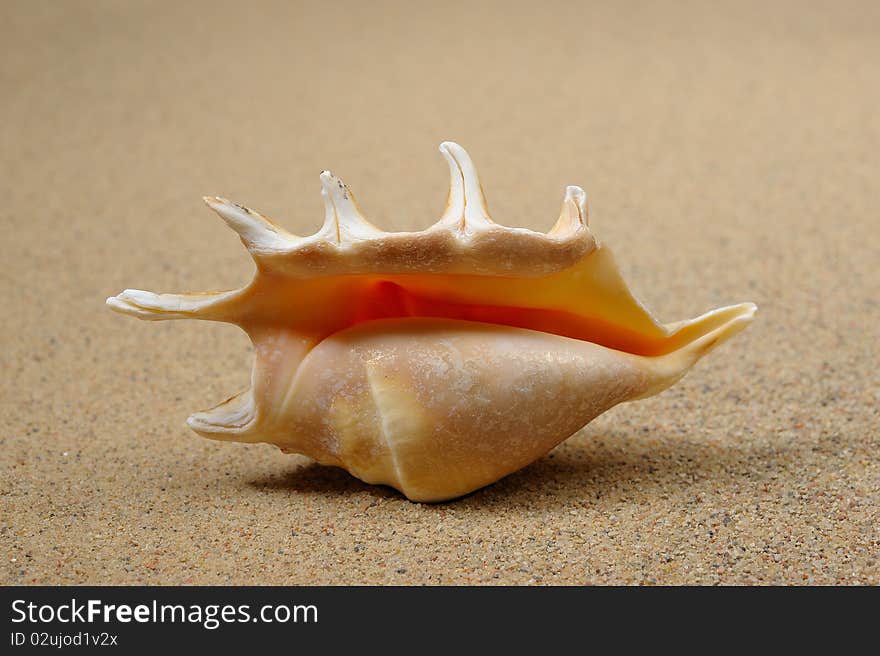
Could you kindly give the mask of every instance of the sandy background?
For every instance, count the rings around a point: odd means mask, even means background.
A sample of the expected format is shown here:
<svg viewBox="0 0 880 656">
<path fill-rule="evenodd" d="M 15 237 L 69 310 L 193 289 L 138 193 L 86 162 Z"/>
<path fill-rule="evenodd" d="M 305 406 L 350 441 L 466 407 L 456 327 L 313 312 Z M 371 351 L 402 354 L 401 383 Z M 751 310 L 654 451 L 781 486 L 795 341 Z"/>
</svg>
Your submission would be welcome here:
<svg viewBox="0 0 880 656">
<path fill-rule="evenodd" d="M 374 3 L 245 3 L 2 2 L 0 169 L 3 305 L 0 362 L 0 581 L 13 584 L 348 583 L 880 583 L 880 464 L 878 348 L 880 341 L 880 84 L 880 4 L 829 3 L 570 3 L 381 5 Z M 200 201 L 202 194 L 220 194 L 259 209 L 295 232 L 310 233 L 322 222 L 318 172 L 329 166 L 352 186 L 368 216 L 389 229 L 422 228 L 441 215 L 448 175 L 435 146 L 446 138 L 461 142 L 476 160 L 497 221 L 547 230 L 556 218 L 565 184 L 580 184 L 589 192 L 593 229 L 614 248 L 634 289 L 663 320 L 686 319 L 717 305 L 750 300 L 761 306 L 757 322 L 662 396 L 613 409 L 538 463 L 462 500 L 428 507 L 269 447 L 214 443 L 198 437 L 183 424 L 189 413 L 211 406 L 247 385 L 251 358 L 247 338 L 234 327 L 202 323 L 142 323 L 109 312 L 103 299 L 127 287 L 174 291 L 232 288 L 250 279 L 252 263 L 236 237 Z"/>
</svg>

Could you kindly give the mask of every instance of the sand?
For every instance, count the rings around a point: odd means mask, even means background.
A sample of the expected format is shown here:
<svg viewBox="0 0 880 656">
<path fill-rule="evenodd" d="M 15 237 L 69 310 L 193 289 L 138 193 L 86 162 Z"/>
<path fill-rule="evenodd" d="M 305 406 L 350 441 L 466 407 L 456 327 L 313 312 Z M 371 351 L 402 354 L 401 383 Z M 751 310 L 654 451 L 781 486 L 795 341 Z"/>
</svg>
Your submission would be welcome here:
<svg viewBox="0 0 880 656">
<path fill-rule="evenodd" d="M 9 584 L 877 584 L 880 580 L 880 437 L 878 433 L 880 314 L 880 85 L 880 11 L 874 2 L 780 3 L 436 3 L 420 8 L 369 3 L 139 3 L 4 3 L 0 109 L 3 295 L 0 401 L 0 581 Z M 633 288 L 663 321 L 685 319 L 718 305 L 751 300 L 761 306 L 755 325 L 700 363 L 678 386 L 650 400 L 616 407 L 532 466 L 457 502 L 426 506 L 268 446 L 208 442 L 186 428 L 185 418 L 246 386 L 252 356 L 245 335 L 229 325 L 184 322 L 143 323 L 109 312 L 103 299 L 127 287 L 174 291 L 232 288 L 250 279 L 253 265 L 236 237 L 199 200 L 203 194 L 220 194 L 259 209 L 300 235 L 315 231 L 323 217 L 317 173 L 330 166 L 355 190 L 367 216 L 388 229 L 421 229 L 440 216 L 448 173 L 435 147 L 446 138 L 465 144 L 478 164 L 494 217 L 504 223 L 546 230 L 554 222 L 566 183 L 585 186 L 595 232 L 614 249 Z"/>
</svg>

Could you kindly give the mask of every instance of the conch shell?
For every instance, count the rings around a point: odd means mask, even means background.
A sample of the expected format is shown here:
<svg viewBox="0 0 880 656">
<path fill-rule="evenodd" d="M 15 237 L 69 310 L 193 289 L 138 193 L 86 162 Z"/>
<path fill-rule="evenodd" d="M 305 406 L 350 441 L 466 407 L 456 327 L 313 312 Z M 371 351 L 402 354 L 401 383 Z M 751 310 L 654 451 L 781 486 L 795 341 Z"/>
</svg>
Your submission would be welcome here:
<svg viewBox="0 0 880 656">
<path fill-rule="evenodd" d="M 447 141 L 439 147 L 449 166 L 451 181 L 446 211 L 438 223 L 421 232 L 386 233 L 364 219 L 348 186 L 327 170 L 320 175 L 327 216 L 318 233 L 301 239 L 255 211 L 217 197 L 204 200 L 237 233 L 255 260 L 257 272 L 249 285 L 234 291 L 177 295 L 128 290 L 106 301 L 113 310 L 147 320 L 200 319 L 235 323 L 248 333 L 256 349 L 251 388 L 209 410 L 191 415 L 187 424 L 199 434 L 214 439 L 269 443 L 345 469 L 367 483 L 391 485 L 414 501 L 441 501 L 467 494 L 531 463 L 613 405 L 656 394 L 677 381 L 703 355 L 751 322 L 757 306 L 747 303 L 721 308 L 689 321 L 662 325 L 636 300 L 621 277 L 610 251 L 596 240 L 588 225 L 585 194 L 578 186 L 567 187 L 558 223 L 546 234 L 495 224 L 490 218 L 474 165 L 462 147 Z"/>
</svg>

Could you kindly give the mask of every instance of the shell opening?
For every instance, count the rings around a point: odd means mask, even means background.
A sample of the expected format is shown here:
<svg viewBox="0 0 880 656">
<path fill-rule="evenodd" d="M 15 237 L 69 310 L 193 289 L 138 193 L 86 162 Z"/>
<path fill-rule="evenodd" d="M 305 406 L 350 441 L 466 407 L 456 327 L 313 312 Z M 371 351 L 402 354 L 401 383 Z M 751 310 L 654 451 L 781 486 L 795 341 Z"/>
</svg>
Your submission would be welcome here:
<svg viewBox="0 0 880 656">
<path fill-rule="evenodd" d="M 696 342 L 705 336 L 732 322 L 750 320 L 756 308 L 750 303 L 719 309 L 679 325 L 671 334 L 652 334 L 603 317 L 576 313 L 556 308 L 462 302 L 455 299 L 455 295 L 443 292 L 435 295 L 414 289 L 422 281 L 401 276 L 394 279 L 366 278 L 349 280 L 345 294 L 348 299 L 335 301 L 351 309 L 343 325 L 335 326 L 331 334 L 360 323 L 391 318 L 431 318 L 460 320 L 522 328 L 594 343 L 602 346 L 631 354 L 652 357 L 667 355 Z M 448 276 L 449 288 L 466 288 L 475 281 L 465 276 Z"/>
</svg>

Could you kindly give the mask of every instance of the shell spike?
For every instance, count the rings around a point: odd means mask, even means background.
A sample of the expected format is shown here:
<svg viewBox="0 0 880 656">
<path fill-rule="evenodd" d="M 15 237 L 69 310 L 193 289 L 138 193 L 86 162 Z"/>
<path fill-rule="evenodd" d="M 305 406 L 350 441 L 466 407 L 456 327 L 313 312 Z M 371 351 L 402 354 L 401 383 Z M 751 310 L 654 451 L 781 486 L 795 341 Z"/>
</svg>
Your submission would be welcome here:
<svg viewBox="0 0 880 656">
<path fill-rule="evenodd" d="M 643 393 L 633 399 L 645 398 L 658 393 L 676 382 L 700 359 L 710 351 L 740 332 L 752 322 L 757 311 L 757 307 L 754 303 L 746 302 L 713 310 L 691 320 L 674 324 L 670 343 L 676 347 L 671 352 L 644 361 L 652 383 Z"/>
<path fill-rule="evenodd" d="M 449 165 L 450 175 L 450 187 L 446 211 L 437 224 L 462 231 L 466 231 L 493 224 L 488 211 L 486 201 L 476 168 L 467 152 L 459 144 L 447 141 L 441 144 L 439 149 Z"/>
<path fill-rule="evenodd" d="M 354 240 L 374 238 L 383 232 L 364 218 L 350 188 L 339 178 L 326 169 L 320 176 L 322 187 L 322 195 L 325 207 L 325 216 L 324 223 L 318 234 L 323 238 L 338 243 Z"/>
<path fill-rule="evenodd" d="M 223 198 L 206 196 L 202 199 L 215 212 L 237 233 L 250 252 L 274 252 L 283 251 L 296 237 L 288 233 L 274 223 L 269 219 L 256 211 Z"/>
<path fill-rule="evenodd" d="M 187 425 L 202 436 L 213 439 L 236 439 L 240 441 L 245 441 L 249 431 L 256 423 L 257 411 L 252 389 L 249 389 L 208 410 L 194 413 L 187 420 Z"/>
<path fill-rule="evenodd" d="M 195 294 L 160 294 L 142 290 L 128 289 L 114 297 L 109 297 L 105 302 L 114 311 L 144 320 L 198 319 L 220 321 L 233 321 L 234 308 L 237 297 L 241 294 L 241 290 Z"/>
<path fill-rule="evenodd" d="M 570 234 L 582 227 L 588 227 L 588 216 L 586 200 L 586 195 L 583 189 L 577 186 L 567 186 L 559 218 L 554 226 L 548 234 L 553 236 Z"/>
</svg>

